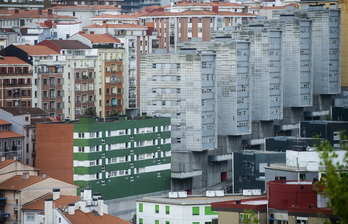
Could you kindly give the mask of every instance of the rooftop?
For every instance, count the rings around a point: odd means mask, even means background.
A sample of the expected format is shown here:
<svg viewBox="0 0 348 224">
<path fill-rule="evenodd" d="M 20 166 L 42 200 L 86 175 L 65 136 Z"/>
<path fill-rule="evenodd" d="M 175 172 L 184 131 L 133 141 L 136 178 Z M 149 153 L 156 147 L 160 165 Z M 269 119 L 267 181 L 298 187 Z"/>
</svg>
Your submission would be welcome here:
<svg viewBox="0 0 348 224">
<path fill-rule="evenodd" d="M 80 33 L 76 35 L 80 35 L 86 38 L 92 42 L 90 43 L 120 43 L 120 40 L 108 34 L 90 34 Z"/>
<path fill-rule="evenodd" d="M 47 43 L 52 44 L 50 45 L 55 45 L 55 48 L 62 49 L 89 49 L 91 48 L 84 44 L 79 41 L 75 40 L 45 40 L 37 44 L 40 45 L 44 45 Z"/>
<path fill-rule="evenodd" d="M 23 137 L 25 136 L 15 133 L 17 132 L 9 131 L 0 131 L 0 139 L 13 138 L 18 138 Z"/>
<path fill-rule="evenodd" d="M 71 224 L 87 224 L 85 223 L 92 224 L 106 224 L 110 223 L 117 224 L 130 224 L 130 222 L 124 220 L 118 217 L 107 214 L 105 214 L 101 216 L 97 213 L 92 212 L 86 213 L 83 212 L 79 210 L 75 210 L 75 214 L 73 215 L 69 215 L 67 212 L 65 215 L 68 220 L 69 220 Z"/>
<path fill-rule="evenodd" d="M 59 53 L 51 49 L 46 46 L 34 45 L 14 45 L 18 48 L 24 51 L 29 55 L 35 56 L 36 55 L 55 55 L 59 54 Z"/>
<path fill-rule="evenodd" d="M 45 115 L 46 117 L 47 113 L 44 110 L 39 108 L 25 107 L 0 107 L 0 109 L 1 109 L 15 116 L 20 115 L 28 114 L 33 115 Z"/>
<path fill-rule="evenodd" d="M 20 65 L 20 64 L 24 65 L 28 65 L 30 64 L 16 57 L 12 56 L 1 56 L 0 59 L 0 64 L 5 64 L 3 65 L 9 64 L 13 64 Z"/>
<path fill-rule="evenodd" d="M 47 177 L 43 179 L 42 180 L 40 176 L 29 176 L 29 178 L 25 179 L 23 179 L 23 175 L 16 175 L 11 178 L 4 181 L 0 183 L 0 189 L 5 190 L 21 190 L 39 182 L 48 178 L 49 177 Z"/>
<path fill-rule="evenodd" d="M 11 123 L 4 120 L 0 119 L 0 125 L 10 125 Z"/>
<path fill-rule="evenodd" d="M 224 196 L 218 197 L 195 196 L 190 196 L 190 195 L 184 198 L 179 198 L 159 197 L 145 197 L 141 199 L 137 200 L 137 201 L 141 202 L 160 203 L 166 204 L 181 205 L 196 205 L 200 204 L 204 205 L 205 204 L 209 204 L 215 202 L 225 201 L 232 200 L 238 200 L 250 198 L 250 196 L 244 196 L 240 194 L 228 195 L 225 194 Z"/>
<path fill-rule="evenodd" d="M 31 210 L 36 210 L 43 211 L 44 209 L 44 205 L 46 197 L 47 198 L 52 198 L 52 193 L 50 193 L 50 194 L 43 197 L 27 203 L 28 204 L 23 205 L 22 209 Z M 67 207 L 69 203 L 74 203 L 80 199 L 81 198 L 80 196 L 76 196 L 60 195 L 60 197 L 56 200 L 54 200 L 54 204 L 56 208 L 63 207 Z"/>
</svg>

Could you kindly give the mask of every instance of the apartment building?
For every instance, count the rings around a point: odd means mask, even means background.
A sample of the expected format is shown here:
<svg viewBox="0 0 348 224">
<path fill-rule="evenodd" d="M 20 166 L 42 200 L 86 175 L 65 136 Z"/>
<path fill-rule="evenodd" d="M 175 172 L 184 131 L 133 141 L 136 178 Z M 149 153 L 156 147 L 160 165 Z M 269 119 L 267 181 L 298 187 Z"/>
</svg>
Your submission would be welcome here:
<svg viewBox="0 0 348 224">
<path fill-rule="evenodd" d="M 120 198 L 161 191 L 170 190 L 171 151 L 170 146 L 170 118 L 147 118 L 145 114 L 143 117 L 130 117 L 126 121 L 126 117 L 119 116 L 119 120 L 113 119 L 98 120 L 92 116 L 81 116 L 78 122 L 74 121 L 55 123 L 45 123 L 37 124 L 37 165 L 48 175 L 67 182 L 76 184 L 82 189 L 87 185 L 95 191 L 101 193 L 106 200 Z M 59 163 L 60 169 L 56 168 Z"/>
<path fill-rule="evenodd" d="M 120 114 L 124 114 L 126 107 L 125 103 L 128 95 L 126 91 L 128 82 L 127 77 L 124 73 L 124 64 L 128 64 L 125 60 L 125 50 L 121 45 L 121 41 L 106 33 L 102 34 L 94 34 L 93 32 L 88 34 L 81 32 L 69 38 L 69 40 L 77 40 L 92 48 L 97 50 L 98 56 L 97 64 L 94 72 L 92 78 L 94 78 L 94 83 L 89 83 L 88 89 L 96 92 L 88 97 L 94 97 L 88 101 L 94 101 L 94 106 L 97 116 L 104 117 L 114 116 Z"/>
<path fill-rule="evenodd" d="M 7 159 L 11 159 L 15 158 L 20 161 L 31 166 L 35 166 L 36 148 L 36 142 L 35 127 L 36 123 L 41 122 L 47 122 L 52 121 L 48 116 L 47 112 L 39 108 L 25 107 L 0 107 L 0 119 L 3 121 L 1 130 L 2 130 L 0 147 L 3 154 Z"/>
<path fill-rule="evenodd" d="M 45 46 L 59 53 L 58 60 L 61 66 L 60 70 L 63 79 L 58 80 L 58 76 L 56 82 L 60 81 L 60 85 L 63 85 L 64 91 L 64 95 L 60 96 L 64 102 L 62 109 L 63 119 L 67 118 L 74 119 L 85 113 L 90 108 L 94 108 L 94 101 L 95 95 L 94 84 L 94 80 L 97 55 L 96 50 L 91 49 L 90 47 L 76 40 L 44 40 L 37 45 L 41 46 Z"/>
<path fill-rule="evenodd" d="M 332 209 L 327 207 L 325 198 L 323 192 L 317 191 L 315 189 L 315 183 L 311 181 L 299 181 L 276 180 L 267 182 L 267 197 L 249 198 L 238 200 L 233 200 L 221 202 L 213 202 L 211 205 L 212 210 L 218 213 L 218 223 L 243 223 L 252 221 L 256 218 L 260 224 L 273 223 L 291 223 L 312 224 L 324 222 L 324 218 L 328 218 L 331 223 L 339 222 L 339 218 L 333 214 Z"/>
<path fill-rule="evenodd" d="M 187 192 L 169 192 L 167 196 L 157 197 L 145 197 L 137 200 L 137 211 L 136 215 L 138 224 L 151 224 L 155 223 L 162 224 L 209 224 L 214 223 L 213 220 L 217 220 L 218 216 L 217 212 L 211 210 L 211 203 L 244 198 L 242 195 L 225 195 L 223 191 L 206 191 L 204 195 L 187 195 Z"/>
<path fill-rule="evenodd" d="M 117 15 L 121 14 L 121 8 L 117 7 L 118 6 L 113 4 L 111 5 L 107 5 L 95 4 L 97 5 L 92 4 L 90 5 L 85 2 L 87 4 L 79 4 L 77 5 L 76 3 L 64 5 L 58 5 L 50 8 L 47 10 L 51 10 L 53 14 L 63 17 L 72 17 L 76 18 L 75 22 L 81 22 L 82 27 L 87 26 L 92 24 L 91 17 L 98 16 L 104 14 L 110 14 Z"/>
<path fill-rule="evenodd" d="M 2 106 L 32 106 L 32 83 L 33 79 L 32 74 L 32 68 L 30 64 L 24 61 L 19 58 L 10 56 L 6 56 L 4 57 L 0 57 L 0 68 L 1 90 L 0 94 L 1 98 L 0 101 Z"/>
<path fill-rule="evenodd" d="M 71 16 L 62 16 L 53 13 L 52 9 L 44 10 L 40 8 L 36 10 L 20 9 L 16 9 L 9 15 L 3 15 L 0 20 L 1 26 L 3 28 L 7 28 L 12 29 L 18 33 L 18 38 L 16 42 L 24 44 L 35 44 L 45 38 L 50 38 L 51 30 L 49 26 L 42 26 L 39 24 L 43 24 L 47 21 L 58 23 L 67 23 L 74 22 L 78 18 Z M 36 24 L 36 27 L 32 26 L 32 24 Z"/>
<path fill-rule="evenodd" d="M 51 49 L 46 46 L 20 45 L 10 45 L 1 51 L 6 55 L 12 56 L 15 55 L 22 60 L 28 63 L 32 69 L 30 70 L 31 80 L 26 80 L 31 89 L 27 91 L 27 94 L 30 99 L 30 104 L 22 105 L 23 106 L 39 107 L 47 111 L 51 117 L 62 117 L 63 113 L 62 109 L 63 107 L 63 90 L 62 85 L 63 79 L 62 66 L 65 62 L 59 56 L 59 52 Z"/>
<path fill-rule="evenodd" d="M 217 108 L 216 96 L 217 92 L 216 87 L 217 75 L 216 71 L 218 60 L 215 53 L 209 50 L 201 52 L 194 49 L 187 48 L 176 54 L 150 54 L 141 56 L 140 101 L 140 109 L 154 116 L 171 117 L 172 125 L 172 149 L 173 153 L 172 160 L 172 190 L 188 190 L 190 193 L 192 189 L 202 187 L 211 182 L 217 182 L 216 178 L 220 179 L 220 175 L 211 177 L 206 163 L 208 152 L 216 150 L 217 140 L 217 116 L 214 115 Z M 217 170 L 225 172 L 224 168 L 216 167 Z"/>
<path fill-rule="evenodd" d="M 22 215 L 21 209 L 24 204 L 48 193 L 54 188 L 60 188 L 65 195 L 76 195 L 77 185 L 69 184 L 59 180 L 49 177 L 44 174 L 39 176 L 34 168 L 14 160 L 7 160 L 0 162 L 0 172 L 7 177 L 0 181 L 1 206 L 0 204 L 1 216 L 1 221 L 6 224 L 18 223 L 22 223 L 24 217 Z"/>
<path fill-rule="evenodd" d="M 22 160 L 23 146 L 22 148 L 24 141 L 24 136 L 17 133 L 11 130 L 10 129 L 11 123 L 8 122 L 4 120 L 0 119 L 0 148 L 2 154 L 5 158 L 10 159 L 15 159 L 18 157 L 19 160 Z"/>
<path fill-rule="evenodd" d="M 37 224 L 46 222 L 54 224 L 77 224 L 82 222 L 95 223 L 104 223 L 127 224 L 131 223 L 117 217 L 108 214 L 108 206 L 104 201 L 104 200 L 99 193 L 92 193 L 92 189 L 88 188 L 85 188 L 81 196 L 62 195 L 59 188 L 54 188 L 52 192 L 25 204 L 22 209 L 23 213 L 24 221 L 23 223 L 28 224 L 37 223 Z"/>
<path fill-rule="evenodd" d="M 180 2 L 167 7 L 160 7 L 156 9 L 141 12 L 137 16 L 140 20 L 140 25 L 145 25 L 150 22 L 153 24 L 152 29 L 156 30 L 159 37 L 159 48 L 164 49 L 168 52 L 175 52 L 177 49 L 175 44 L 179 41 L 188 41 L 192 39 L 198 38 L 203 41 L 209 41 L 211 38 L 211 32 L 215 30 L 222 30 L 228 26 L 237 26 L 242 23 L 243 20 L 253 20 L 257 15 L 248 12 L 248 7 L 238 3 L 224 2 L 220 3 L 215 1 L 210 3 L 186 2 Z"/>
</svg>

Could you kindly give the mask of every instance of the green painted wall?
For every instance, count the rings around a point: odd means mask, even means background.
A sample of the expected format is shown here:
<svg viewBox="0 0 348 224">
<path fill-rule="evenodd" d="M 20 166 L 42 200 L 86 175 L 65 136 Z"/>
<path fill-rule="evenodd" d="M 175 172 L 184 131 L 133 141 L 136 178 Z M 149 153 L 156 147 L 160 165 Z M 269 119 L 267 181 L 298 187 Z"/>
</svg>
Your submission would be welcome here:
<svg viewBox="0 0 348 224">
<path fill-rule="evenodd" d="M 81 161 L 100 160 L 99 165 L 87 167 L 80 166 L 74 168 L 74 174 L 82 175 L 87 174 L 98 174 L 100 179 L 91 181 L 75 181 L 74 183 L 82 189 L 86 186 L 92 187 L 93 192 L 99 192 L 106 200 L 166 190 L 170 190 L 170 178 L 171 174 L 170 169 L 152 172 L 134 174 L 134 169 L 163 164 L 171 164 L 171 157 L 161 157 L 161 153 L 170 151 L 170 144 L 160 144 L 142 147 L 135 147 L 136 142 L 150 140 L 150 141 L 170 138 L 170 130 L 161 132 L 161 127 L 170 125 L 170 118 L 161 118 L 132 120 L 109 122 L 101 122 L 95 123 L 95 119 L 87 118 L 82 118 L 79 124 L 74 124 L 74 133 L 81 133 L 101 132 L 100 138 L 86 139 L 74 139 L 74 146 L 86 147 L 87 146 L 99 146 L 99 152 L 84 152 L 74 153 L 74 160 Z M 110 158 L 120 157 L 122 156 L 130 156 L 130 160 L 125 162 L 106 164 L 106 161 Z M 130 168 L 131 172 L 124 176 L 108 177 L 108 171 L 127 170 Z M 115 136 L 108 137 L 108 131 L 119 130 L 130 129 L 129 135 Z M 108 150 L 108 144 L 128 143 L 129 148 L 112 150 Z M 135 133 L 135 129 L 145 127 L 157 127 L 158 132 L 140 133 Z M 135 160 L 137 154 L 146 154 L 149 153 L 156 153 L 159 157 L 140 160 Z"/>
</svg>

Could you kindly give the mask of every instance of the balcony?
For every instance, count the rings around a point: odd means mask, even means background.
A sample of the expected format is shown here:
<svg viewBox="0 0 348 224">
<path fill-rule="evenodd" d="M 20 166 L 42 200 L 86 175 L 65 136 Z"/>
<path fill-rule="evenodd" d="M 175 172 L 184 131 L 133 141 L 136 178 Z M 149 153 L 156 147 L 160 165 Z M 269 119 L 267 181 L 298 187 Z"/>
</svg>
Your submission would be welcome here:
<svg viewBox="0 0 348 224">
<path fill-rule="evenodd" d="M 202 174 L 202 170 L 194 170 L 196 171 L 182 172 L 172 172 L 171 174 L 171 178 L 182 179 L 190 178 L 196 176 L 201 176 Z"/>
<path fill-rule="evenodd" d="M 6 199 L 8 198 L 0 198 L 0 206 L 2 206 L 6 205 Z"/>
<path fill-rule="evenodd" d="M 10 217 L 10 213 L 0 213 L 0 222 L 6 221 L 6 219 Z"/>
<path fill-rule="evenodd" d="M 221 162 L 225 161 L 232 160 L 232 154 L 226 154 L 224 155 L 209 155 L 208 157 L 208 161 L 211 162 Z"/>
</svg>

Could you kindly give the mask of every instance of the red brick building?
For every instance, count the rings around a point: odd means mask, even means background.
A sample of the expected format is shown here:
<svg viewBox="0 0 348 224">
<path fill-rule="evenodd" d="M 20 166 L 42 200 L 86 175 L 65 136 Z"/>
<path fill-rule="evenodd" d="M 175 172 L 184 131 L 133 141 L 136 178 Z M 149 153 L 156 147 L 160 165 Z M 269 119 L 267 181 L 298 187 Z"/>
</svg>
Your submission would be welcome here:
<svg viewBox="0 0 348 224">
<path fill-rule="evenodd" d="M 32 98 L 31 100 L 32 92 L 32 80 L 31 65 L 28 63 L 16 57 L 0 57 L 0 82 L 1 86 L 0 97 L 0 106 L 32 106 Z"/>
</svg>

